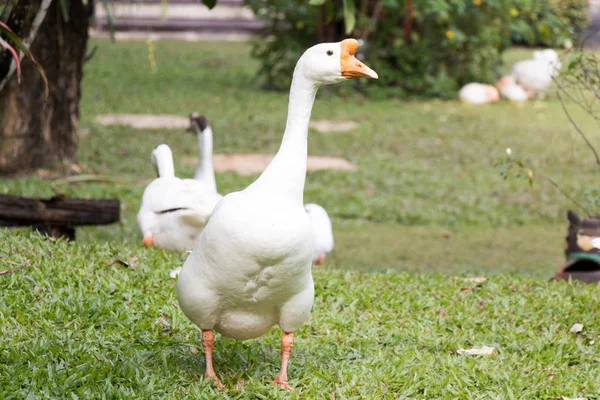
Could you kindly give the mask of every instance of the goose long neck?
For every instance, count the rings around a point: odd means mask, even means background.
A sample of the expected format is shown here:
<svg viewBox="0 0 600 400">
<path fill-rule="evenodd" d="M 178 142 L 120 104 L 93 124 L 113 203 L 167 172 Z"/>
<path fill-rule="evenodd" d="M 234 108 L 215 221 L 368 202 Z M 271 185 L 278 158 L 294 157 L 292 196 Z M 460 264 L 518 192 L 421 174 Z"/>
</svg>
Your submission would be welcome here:
<svg viewBox="0 0 600 400">
<path fill-rule="evenodd" d="M 212 160 L 213 142 L 213 136 L 211 127 L 207 126 L 203 131 L 197 134 L 198 140 L 199 156 L 197 168 L 194 177 L 194 179 L 198 180 L 206 184 L 208 189 L 216 191 L 216 184 Z"/>
<path fill-rule="evenodd" d="M 312 109 L 318 87 L 295 70 L 290 92 L 288 110 L 288 114 L 285 131 L 279 150 L 272 161 L 257 181 L 258 186 L 267 186 L 271 189 L 294 198 L 302 203 L 307 164 L 307 144 L 308 128 Z"/>
<path fill-rule="evenodd" d="M 171 151 L 159 151 L 155 154 L 156 160 L 156 167 L 158 171 L 158 176 L 161 178 L 173 177 L 175 176 L 173 159 Z"/>
</svg>

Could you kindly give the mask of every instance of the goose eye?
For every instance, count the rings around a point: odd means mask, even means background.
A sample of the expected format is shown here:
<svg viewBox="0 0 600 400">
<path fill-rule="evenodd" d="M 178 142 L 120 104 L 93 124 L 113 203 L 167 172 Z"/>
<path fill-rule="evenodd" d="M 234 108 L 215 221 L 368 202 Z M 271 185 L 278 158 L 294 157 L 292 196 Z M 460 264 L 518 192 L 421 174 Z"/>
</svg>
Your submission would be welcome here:
<svg viewBox="0 0 600 400">
<path fill-rule="evenodd" d="M 332 50 L 328 50 L 327 53 L 328 56 L 332 56 L 333 55 L 333 51 Z"/>
</svg>

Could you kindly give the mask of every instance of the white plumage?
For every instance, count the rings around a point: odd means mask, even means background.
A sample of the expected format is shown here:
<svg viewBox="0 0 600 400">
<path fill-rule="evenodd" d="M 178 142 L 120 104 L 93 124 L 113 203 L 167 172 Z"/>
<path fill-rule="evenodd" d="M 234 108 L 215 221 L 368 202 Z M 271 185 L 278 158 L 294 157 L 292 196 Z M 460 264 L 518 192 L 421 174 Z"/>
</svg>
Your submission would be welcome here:
<svg viewBox="0 0 600 400">
<path fill-rule="evenodd" d="M 287 364 L 293 340 L 293 334 L 308 318 L 313 303 L 314 291 L 311 269 L 314 244 L 310 220 L 303 206 L 303 196 L 307 159 L 307 135 L 312 106 L 319 86 L 339 82 L 351 77 L 364 76 L 378 77 L 375 73 L 355 58 L 357 43 L 353 38 L 342 42 L 319 44 L 307 50 L 297 63 L 291 85 L 286 128 L 279 151 L 260 177 L 245 190 L 228 194 L 217 206 L 183 267 L 177 283 L 177 295 L 181 309 L 202 331 L 206 360 L 206 376 L 218 381 L 212 366 L 213 330 L 235 339 L 247 339 L 261 336 L 275 324 L 282 328 L 282 363 L 280 372 L 274 383 L 291 390 L 287 382 Z"/>
<path fill-rule="evenodd" d="M 498 101 L 499 97 L 497 89 L 494 86 L 485 84 L 477 83 L 470 83 L 465 85 L 460 89 L 459 94 L 459 98 L 463 101 L 472 104 L 483 104 Z"/>
<path fill-rule="evenodd" d="M 151 159 L 158 172 L 159 177 L 151 182 L 146 188 L 142 197 L 141 206 L 137 216 L 137 221 L 144 238 L 143 242 L 147 246 L 151 245 L 169 251 L 180 251 L 192 249 L 201 230 L 206 224 L 214 208 L 222 196 L 207 191 L 200 181 L 188 179 L 180 179 L 174 176 L 174 169 L 172 153 L 168 145 L 162 143 L 152 151 Z"/>
<path fill-rule="evenodd" d="M 546 50 L 534 51 L 531 59 L 520 61 L 514 64 L 511 71 L 511 75 L 519 85 L 520 85 L 528 92 L 534 95 L 543 96 L 551 84 L 553 77 L 557 75 L 561 66 L 557 53 L 551 49 Z"/>
<path fill-rule="evenodd" d="M 311 222 L 314 241 L 313 263 L 319 265 L 320 265 L 328 254 L 333 250 L 334 244 L 331 221 L 325 209 L 319 205 L 314 203 L 309 203 L 304 206 Z"/>
<path fill-rule="evenodd" d="M 530 94 L 521 86 L 510 76 L 503 76 L 499 81 L 497 85 L 502 96 L 512 101 L 525 101 L 530 98 Z"/>
</svg>

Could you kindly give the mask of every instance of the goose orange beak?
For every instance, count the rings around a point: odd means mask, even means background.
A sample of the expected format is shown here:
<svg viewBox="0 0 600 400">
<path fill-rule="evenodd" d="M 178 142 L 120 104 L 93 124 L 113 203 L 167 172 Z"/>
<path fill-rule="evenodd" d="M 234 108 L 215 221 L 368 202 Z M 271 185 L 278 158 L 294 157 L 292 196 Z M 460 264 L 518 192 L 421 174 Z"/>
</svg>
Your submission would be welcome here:
<svg viewBox="0 0 600 400">
<path fill-rule="evenodd" d="M 143 244 L 145 247 L 149 247 L 153 245 L 153 240 L 151 235 L 145 235 L 143 239 Z"/>
<path fill-rule="evenodd" d="M 323 262 L 325 258 L 326 257 L 322 254 L 320 254 L 315 261 L 316 266 L 317 265 L 321 265 Z"/>
<path fill-rule="evenodd" d="M 341 53 L 340 57 L 341 73 L 343 77 L 349 79 L 366 76 L 374 79 L 378 79 L 378 74 L 356 58 L 355 55 L 358 48 L 358 41 L 354 39 L 346 39 L 341 42 Z"/>
</svg>

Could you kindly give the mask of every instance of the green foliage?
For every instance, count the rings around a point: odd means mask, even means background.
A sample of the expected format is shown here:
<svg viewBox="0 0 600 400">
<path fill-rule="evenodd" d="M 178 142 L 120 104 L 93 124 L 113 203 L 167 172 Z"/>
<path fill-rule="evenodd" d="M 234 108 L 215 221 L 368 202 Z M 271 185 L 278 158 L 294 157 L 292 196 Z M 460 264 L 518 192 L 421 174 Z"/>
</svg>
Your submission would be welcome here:
<svg viewBox="0 0 600 400">
<path fill-rule="evenodd" d="M 545 1 L 531 0 L 513 0 L 514 11 L 511 11 L 515 16 L 511 24 L 511 34 L 513 43 L 535 46 L 560 47 L 570 47 L 571 43 L 583 33 L 589 22 L 587 0 L 549 0 Z"/>
<path fill-rule="evenodd" d="M 365 0 L 356 8 L 352 0 L 313 0 L 309 1 L 259 0 L 245 0 L 257 16 L 267 24 L 264 32 L 271 40 L 260 39 L 254 43 L 253 55 L 261 61 L 260 78 L 267 87 L 283 89 L 288 88 L 295 63 L 302 52 L 316 42 L 341 40 L 345 34 L 366 40 L 364 60 L 379 74 L 379 80 L 374 82 L 358 81 L 354 84 L 373 93 L 375 85 L 396 96 L 455 97 L 460 86 L 472 81 L 493 83 L 498 78 L 502 52 L 510 45 L 512 37 L 530 44 L 562 45 L 585 25 L 585 0 L 542 2 L 535 0 L 447 0 L 429 1 L 389 0 L 385 1 Z"/>
</svg>

